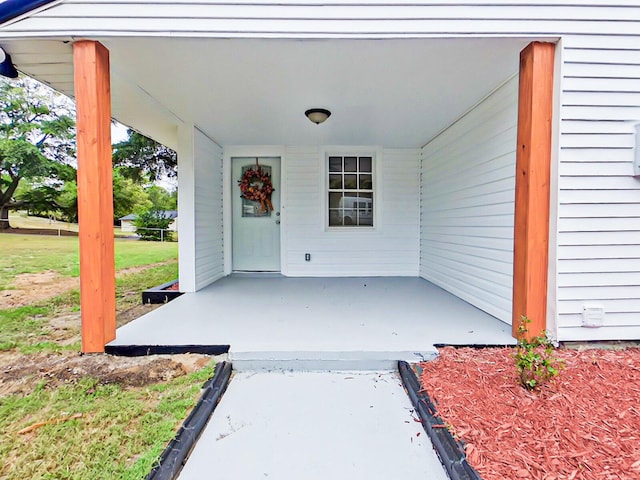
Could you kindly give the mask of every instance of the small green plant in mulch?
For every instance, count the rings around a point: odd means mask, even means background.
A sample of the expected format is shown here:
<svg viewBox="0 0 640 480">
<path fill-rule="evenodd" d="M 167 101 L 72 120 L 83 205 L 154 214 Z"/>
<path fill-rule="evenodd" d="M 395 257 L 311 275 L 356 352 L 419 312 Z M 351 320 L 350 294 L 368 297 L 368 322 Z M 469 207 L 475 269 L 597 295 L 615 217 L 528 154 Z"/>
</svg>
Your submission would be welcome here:
<svg viewBox="0 0 640 480">
<path fill-rule="evenodd" d="M 514 355 L 515 363 L 521 385 L 528 390 L 536 390 L 542 385 L 557 377 L 562 366 L 561 360 L 556 357 L 554 345 L 547 336 L 546 332 L 527 340 L 528 326 L 531 320 L 522 314 L 520 324 L 518 327 L 518 341 Z"/>
</svg>

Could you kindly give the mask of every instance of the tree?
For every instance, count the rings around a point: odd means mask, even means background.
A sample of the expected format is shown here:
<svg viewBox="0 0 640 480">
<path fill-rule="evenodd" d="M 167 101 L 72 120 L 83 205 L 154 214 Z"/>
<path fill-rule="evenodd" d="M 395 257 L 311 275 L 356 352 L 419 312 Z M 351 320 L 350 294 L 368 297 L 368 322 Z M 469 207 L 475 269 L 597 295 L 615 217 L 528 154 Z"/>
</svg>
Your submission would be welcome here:
<svg viewBox="0 0 640 480">
<path fill-rule="evenodd" d="M 114 215 L 114 221 L 122 217 L 132 213 L 141 213 L 153 207 L 148 195 L 143 187 L 135 182 L 131 179 L 125 177 L 122 173 L 120 168 L 115 168 L 113 174 Z"/>
<path fill-rule="evenodd" d="M 14 202 L 14 195 L 19 185 L 21 179 L 26 176 L 31 177 L 38 176 L 46 174 L 49 166 L 47 160 L 36 146 L 22 139 L 12 139 L 0 138 L 0 229 L 7 229 L 10 227 L 8 219 L 9 209 L 20 207 L 20 203 Z"/>
<path fill-rule="evenodd" d="M 47 177 L 30 177 L 22 180 L 14 195 L 14 205 L 27 210 L 31 215 L 52 217 L 66 222 L 73 223 L 77 222 L 78 215 L 77 206 L 77 196 L 76 169 L 72 166 L 53 162 L 47 170 L 55 178 Z"/>
<path fill-rule="evenodd" d="M 44 217 L 59 216 L 55 214 L 58 212 L 57 204 L 57 200 L 60 195 L 59 189 L 55 186 L 45 184 L 27 189 L 18 195 L 16 195 L 18 203 L 24 205 L 30 216 L 31 215 Z"/>
<path fill-rule="evenodd" d="M 65 170 L 59 167 L 74 161 L 74 148 L 75 126 L 72 109 L 70 102 L 41 84 L 26 78 L 11 83 L 0 79 L 0 229 L 6 229 L 10 227 L 8 220 L 9 211 L 26 205 L 26 200 L 16 201 L 15 194 L 21 180 L 40 177 L 45 178 L 54 178 Z M 53 192 L 49 190 L 38 197 L 38 202 Z"/>
<path fill-rule="evenodd" d="M 70 223 L 78 223 L 78 207 L 77 184 L 75 178 L 73 181 L 65 181 L 56 200 L 57 207 L 61 215 L 61 219 Z"/>
<path fill-rule="evenodd" d="M 158 185 L 151 185 L 145 189 L 146 192 L 155 210 L 177 210 L 177 197 L 176 192 L 170 192 Z"/>
<path fill-rule="evenodd" d="M 75 169 L 63 174 L 58 172 L 57 181 L 35 179 L 22 184 L 21 188 L 16 191 L 16 204 L 29 211 L 32 215 L 52 217 L 68 222 L 78 222 L 77 193 L 77 187 Z M 133 213 L 140 213 L 154 207 L 145 188 L 132 180 L 124 177 L 117 168 L 113 171 L 113 192 L 114 224 L 120 217 Z"/>
<path fill-rule="evenodd" d="M 177 155 L 175 151 L 139 133 L 128 129 L 128 139 L 113 146 L 113 165 L 119 168 L 122 175 L 139 183 L 149 180 L 154 182 L 166 176 L 173 178 L 177 176 Z"/>
</svg>

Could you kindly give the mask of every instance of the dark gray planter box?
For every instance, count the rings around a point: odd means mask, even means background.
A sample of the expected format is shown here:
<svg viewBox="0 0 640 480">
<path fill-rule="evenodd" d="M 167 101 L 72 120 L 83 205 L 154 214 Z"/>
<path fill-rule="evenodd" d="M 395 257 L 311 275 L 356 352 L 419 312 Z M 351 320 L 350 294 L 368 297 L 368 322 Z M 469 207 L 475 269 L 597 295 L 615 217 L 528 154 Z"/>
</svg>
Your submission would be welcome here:
<svg viewBox="0 0 640 480">
<path fill-rule="evenodd" d="M 172 281 L 143 291 L 142 294 L 142 300 L 143 304 L 160 304 L 167 303 L 183 294 L 182 292 L 175 290 L 167 290 L 167 289 L 179 282 L 177 279 Z"/>
</svg>

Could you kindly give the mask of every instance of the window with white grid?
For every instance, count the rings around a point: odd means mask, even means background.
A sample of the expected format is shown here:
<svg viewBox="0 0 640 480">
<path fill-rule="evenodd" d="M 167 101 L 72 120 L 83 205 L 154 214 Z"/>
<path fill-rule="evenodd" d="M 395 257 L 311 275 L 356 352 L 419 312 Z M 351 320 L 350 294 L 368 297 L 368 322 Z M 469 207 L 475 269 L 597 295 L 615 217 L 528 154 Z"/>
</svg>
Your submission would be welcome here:
<svg viewBox="0 0 640 480">
<path fill-rule="evenodd" d="M 373 159 L 372 155 L 364 156 L 349 155 L 341 156 L 331 154 L 328 158 L 328 227 L 373 227 L 374 212 L 373 165 Z"/>
</svg>

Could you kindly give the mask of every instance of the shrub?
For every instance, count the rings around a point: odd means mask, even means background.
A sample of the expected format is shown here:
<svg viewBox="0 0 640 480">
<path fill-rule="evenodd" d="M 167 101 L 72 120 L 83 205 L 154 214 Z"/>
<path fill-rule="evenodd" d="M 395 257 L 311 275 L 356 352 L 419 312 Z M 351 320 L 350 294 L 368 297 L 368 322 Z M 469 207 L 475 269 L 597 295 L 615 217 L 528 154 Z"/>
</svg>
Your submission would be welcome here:
<svg viewBox="0 0 640 480">
<path fill-rule="evenodd" d="M 518 341 L 515 354 L 514 355 L 515 363 L 521 385 L 528 390 L 535 390 L 543 384 L 558 376 L 562 363 L 555 355 L 555 348 L 552 342 L 548 338 L 546 332 L 530 339 L 525 338 L 528 331 L 528 324 L 532 321 L 523 314 L 518 330 Z"/>
<path fill-rule="evenodd" d="M 152 209 L 137 216 L 133 223 L 137 228 L 136 232 L 140 236 L 141 240 L 150 241 L 158 241 L 162 240 L 171 241 L 173 236 L 171 231 L 167 230 L 167 229 L 174 219 L 165 217 L 164 212 Z"/>
</svg>

